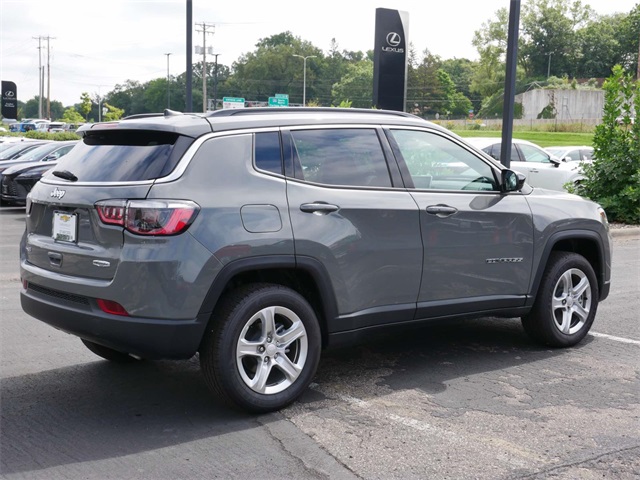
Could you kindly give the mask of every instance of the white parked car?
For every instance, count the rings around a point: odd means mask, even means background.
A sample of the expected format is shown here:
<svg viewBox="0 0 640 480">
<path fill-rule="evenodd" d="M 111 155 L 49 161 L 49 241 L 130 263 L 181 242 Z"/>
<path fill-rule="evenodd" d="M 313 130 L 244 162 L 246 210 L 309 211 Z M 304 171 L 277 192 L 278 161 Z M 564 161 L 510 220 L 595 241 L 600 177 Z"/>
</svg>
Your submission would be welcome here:
<svg viewBox="0 0 640 480">
<path fill-rule="evenodd" d="M 594 148 L 589 146 L 555 146 L 551 147 L 546 147 L 544 150 L 565 162 L 585 162 L 593 161 Z"/>
<path fill-rule="evenodd" d="M 580 162 L 567 162 L 549 153 L 534 143 L 519 139 L 513 139 L 510 168 L 525 175 L 530 186 L 560 191 L 566 190 L 563 186 L 568 183 L 577 184 L 585 178 L 580 167 Z M 475 137 L 464 138 L 469 143 L 483 151 L 499 161 L 500 157 L 501 143 L 501 138 Z"/>
</svg>

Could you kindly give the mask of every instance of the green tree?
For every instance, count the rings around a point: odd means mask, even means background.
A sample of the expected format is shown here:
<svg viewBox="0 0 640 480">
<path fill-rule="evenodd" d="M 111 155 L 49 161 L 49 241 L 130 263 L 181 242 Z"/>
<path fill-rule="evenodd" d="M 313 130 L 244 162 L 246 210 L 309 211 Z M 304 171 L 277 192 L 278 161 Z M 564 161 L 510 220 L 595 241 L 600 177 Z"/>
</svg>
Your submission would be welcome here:
<svg viewBox="0 0 640 480">
<path fill-rule="evenodd" d="M 114 121 L 118 120 L 122 117 L 124 113 L 124 109 L 120 109 L 108 103 L 104 102 L 103 105 L 108 111 L 103 115 L 103 121 Z"/>
<path fill-rule="evenodd" d="M 640 123 L 632 120 L 635 112 L 640 112 L 640 81 L 634 81 L 631 75 L 625 72 L 621 66 L 615 66 L 611 77 L 607 79 L 603 86 L 605 93 L 605 103 L 602 123 L 596 127 L 594 138 L 594 150 L 595 162 L 585 165 L 586 180 L 578 187 L 578 193 L 600 203 L 611 220 L 636 224 L 640 224 Z"/>
<path fill-rule="evenodd" d="M 36 96 L 26 102 L 25 102 L 24 106 L 22 110 L 22 118 L 39 118 L 39 96 Z"/>
<path fill-rule="evenodd" d="M 348 72 L 342 77 L 340 81 L 333 85 L 332 96 L 335 105 L 350 101 L 350 105 L 355 108 L 371 108 L 373 95 L 373 62 L 367 59 L 348 66 Z"/>
<path fill-rule="evenodd" d="M 600 78 L 610 76 L 612 65 L 621 64 L 624 56 L 623 50 L 620 44 L 619 35 L 626 16 L 621 14 L 607 16 L 601 17 L 591 22 L 579 32 L 582 52 L 581 53 L 583 60 L 579 70 L 580 77 L 587 77 Z"/>
<path fill-rule="evenodd" d="M 77 124 L 78 123 L 84 123 L 85 119 L 76 111 L 75 107 L 68 107 L 64 112 L 60 120 L 69 123 Z"/>
<path fill-rule="evenodd" d="M 582 59 L 578 30 L 586 26 L 589 19 L 594 16 L 593 10 L 579 0 L 531 0 L 523 5 L 521 28 L 521 35 L 519 47 L 525 60 L 524 66 L 528 77 L 546 77 L 551 64 L 551 73 L 557 76 L 569 75 L 574 77 L 578 72 Z M 550 54 L 552 63 L 548 63 Z"/>
<path fill-rule="evenodd" d="M 454 58 L 452 59 L 447 59 L 442 61 L 441 69 L 446 72 L 454 83 L 457 90 L 459 91 L 473 102 L 476 110 L 478 110 L 480 106 L 480 97 L 476 97 L 477 102 L 474 101 L 471 89 L 472 78 L 477 67 L 477 63 L 465 58 Z"/>
<path fill-rule="evenodd" d="M 310 56 L 316 56 L 306 61 L 306 97 L 310 99 L 317 97 L 317 90 L 316 79 L 320 71 L 324 66 L 324 56 L 321 50 L 314 46 L 310 42 L 301 40 L 290 32 L 284 32 L 260 40 L 256 45 L 256 50 L 242 55 L 233 65 L 233 76 L 226 82 L 225 87 L 232 91 L 234 95 L 243 97 L 248 100 L 265 101 L 276 93 L 288 93 L 292 103 L 301 103 L 303 86 L 303 60 L 293 55 Z"/>
<path fill-rule="evenodd" d="M 92 109 L 92 103 L 93 103 L 90 96 L 88 92 L 83 92 L 81 95 L 80 112 L 84 115 L 85 119 L 89 120 L 88 119 L 88 116 Z"/>
<path fill-rule="evenodd" d="M 124 110 L 126 115 L 145 113 L 149 113 L 151 111 L 147 109 L 146 110 L 144 98 L 145 86 L 138 81 L 128 80 L 123 84 L 116 85 L 114 89 L 105 96 L 105 100 L 111 104 L 118 105 Z"/>
<path fill-rule="evenodd" d="M 472 108 L 471 101 L 463 94 L 457 90 L 455 85 L 448 73 L 441 69 L 439 69 L 436 73 L 437 78 L 443 93 L 443 105 L 445 109 L 455 115 L 466 115 Z"/>
</svg>

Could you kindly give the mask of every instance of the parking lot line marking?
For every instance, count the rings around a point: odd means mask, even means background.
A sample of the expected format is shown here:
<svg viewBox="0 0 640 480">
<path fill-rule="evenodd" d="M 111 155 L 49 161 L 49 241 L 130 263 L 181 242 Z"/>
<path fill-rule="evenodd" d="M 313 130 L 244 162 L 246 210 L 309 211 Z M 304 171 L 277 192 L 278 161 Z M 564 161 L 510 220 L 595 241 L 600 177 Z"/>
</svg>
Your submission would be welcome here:
<svg viewBox="0 0 640 480">
<path fill-rule="evenodd" d="M 596 337 L 606 338 L 607 339 L 620 342 L 629 344 L 640 345 L 640 340 L 637 340 L 620 337 L 615 336 L 596 332 L 590 332 L 590 334 Z"/>
</svg>

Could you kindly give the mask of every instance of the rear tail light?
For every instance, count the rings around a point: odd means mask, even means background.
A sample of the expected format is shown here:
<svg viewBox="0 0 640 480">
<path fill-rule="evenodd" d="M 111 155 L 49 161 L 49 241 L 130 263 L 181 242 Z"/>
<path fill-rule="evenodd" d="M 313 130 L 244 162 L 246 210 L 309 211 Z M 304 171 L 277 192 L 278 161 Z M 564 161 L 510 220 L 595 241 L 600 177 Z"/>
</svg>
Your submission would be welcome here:
<svg viewBox="0 0 640 480">
<path fill-rule="evenodd" d="M 190 201 L 168 200 L 106 200 L 95 203 L 95 207 L 102 222 L 106 224 L 119 225 L 132 233 L 142 235 L 175 235 L 181 233 L 187 229 L 195 219 L 200 207 L 195 203 Z"/>
</svg>

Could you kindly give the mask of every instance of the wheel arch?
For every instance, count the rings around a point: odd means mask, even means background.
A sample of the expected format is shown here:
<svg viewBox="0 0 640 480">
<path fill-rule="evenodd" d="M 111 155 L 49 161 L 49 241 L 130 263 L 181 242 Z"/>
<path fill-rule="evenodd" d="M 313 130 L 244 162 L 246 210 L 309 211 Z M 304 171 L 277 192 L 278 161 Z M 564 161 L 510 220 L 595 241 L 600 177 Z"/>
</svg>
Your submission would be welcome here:
<svg viewBox="0 0 640 480">
<path fill-rule="evenodd" d="M 586 258 L 591 265 L 596 275 L 600 296 L 600 300 L 603 300 L 602 295 L 605 290 L 604 286 L 606 277 L 606 271 L 604 246 L 600 236 L 597 232 L 585 230 L 570 230 L 555 233 L 551 235 L 545 246 L 532 282 L 531 292 L 526 305 L 532 305 L 537 295 L 543 275 L 552 252 L 557 251 L 563 251 L 576 253 L 581 255 Z"/>
<path fill-rule="evenodd" d="M 311 305 L 317 315 L 322 336 L 322 347 L 326 346 L 328 342 L 328 325 L 330 319 L 337 317 L 337 304 L 328 272 L 320 262 L 310 257 L 296 257 L 292 255 L 281 255 L 277 256 L 252 257 L 236 260 L 224 266 L 215 279 L 208 292 L 200 309 L 200 314 L 210 316 L 209 322 L 214 322 L 213 313 L 219 300 L 225 293 L 242 285 L 253 283 L 272 283 L 286 286 L 302 295 Z"/>
</svg>

